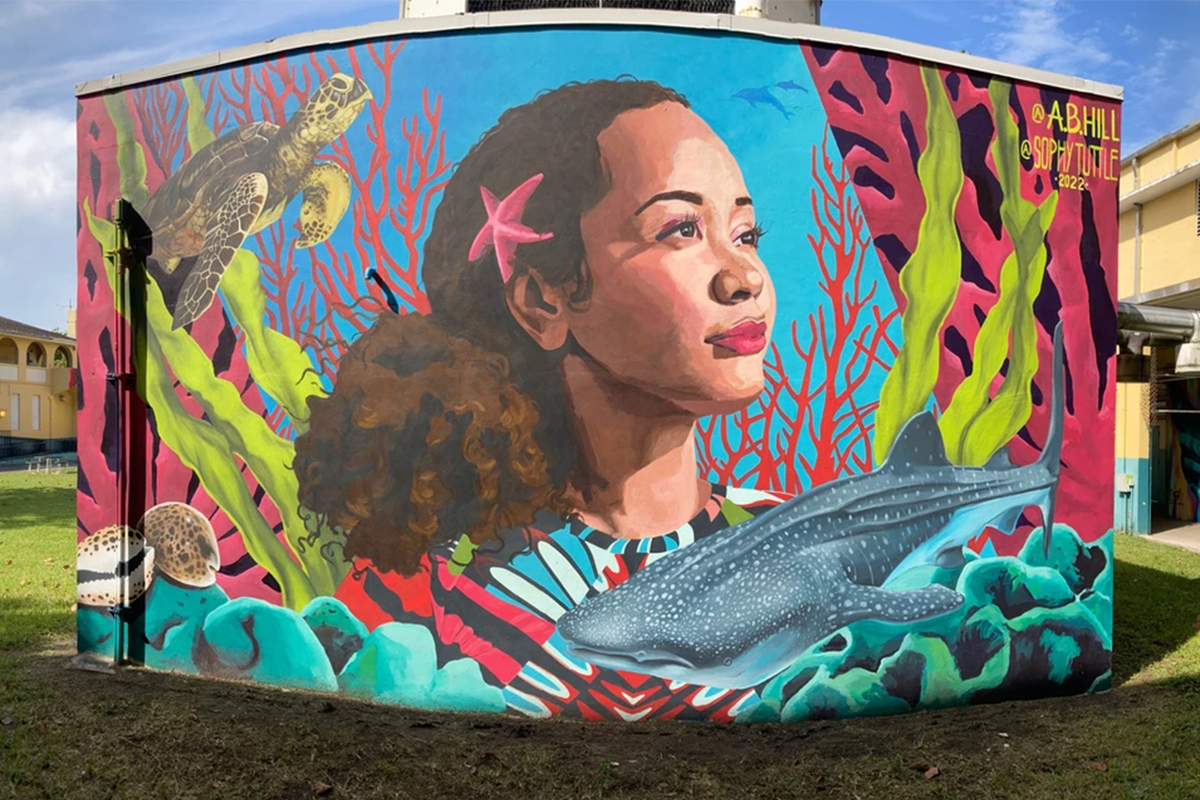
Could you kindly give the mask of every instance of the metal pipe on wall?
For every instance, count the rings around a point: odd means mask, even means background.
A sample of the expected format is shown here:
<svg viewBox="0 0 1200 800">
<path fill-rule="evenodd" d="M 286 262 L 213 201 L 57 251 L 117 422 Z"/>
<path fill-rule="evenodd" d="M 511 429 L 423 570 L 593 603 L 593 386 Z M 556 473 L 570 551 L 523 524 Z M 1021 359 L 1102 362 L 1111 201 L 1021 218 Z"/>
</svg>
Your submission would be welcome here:
<svg viewBox="0 0 1200 800">
<path fill-rule="evenodd" d="M 1200 375 L 1200 311 L 1126 303 L 1118 303 L 1118 326 L 1121 331 L 1137 331 L 1170 336 L 1180 336 L 1183 340 L 1177 347 L 1174 372 L 1179 375 Z"/>
<path fill-rule="evenodd" d="M 1190 339 L 1195 331 L 1200 330 L 1200 311 L 1121 302 L 1118 305 L 1118 327 L 1123 330 L 1128 330 L 1179 336 L 1185 339 Z"/>
<path fill-rule="evenodd" d="M 1142 204 L 1139 203 L 1134 205 L 1134 223 L 1135 227 L 1134 234 L 1133 279 L 1133 293 L 1136 297 L 1140 292 L 1141 254 L 1142 214 Z"/>
<path fill-rule="evenodd" d="M 1133 281 L 1133 293 L 1136 297 L 1140 293 L 1141 253 L 1142 208 L 1140 203 L 1134 206 L 1135 215 Z M 1140 185 L 1139 162 L 1138 157 L 1134 156 L 1131 160 L 1132 174 L 1132 190 L 1136 191 Z"/>
</svg>

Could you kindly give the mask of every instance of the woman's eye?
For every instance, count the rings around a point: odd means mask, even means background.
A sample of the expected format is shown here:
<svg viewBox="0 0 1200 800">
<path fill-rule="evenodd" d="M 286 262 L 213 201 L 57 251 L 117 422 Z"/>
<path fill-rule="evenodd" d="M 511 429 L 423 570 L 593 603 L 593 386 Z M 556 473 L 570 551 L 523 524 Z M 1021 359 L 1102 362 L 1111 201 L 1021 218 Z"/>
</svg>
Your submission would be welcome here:
<svg viewBox="0 0 1200 800">
<path fill-rule="evenodd" d="M 658 241 L 663 241 L 672 236 L 678 236 L 682 238 L 689 239 L 702 238 L 699 222 L 696 220 L 687 220 L 672 225 L 660 233 L 656 237 Z"/>
<path fill-rule="evenodd" d="M 757 248 L 763 233 L 763 229 L 758 225 L 755 226 L 739 235 L 736 239 L 738 244 L 745 245 L 753 248 Z"/>
</svg>

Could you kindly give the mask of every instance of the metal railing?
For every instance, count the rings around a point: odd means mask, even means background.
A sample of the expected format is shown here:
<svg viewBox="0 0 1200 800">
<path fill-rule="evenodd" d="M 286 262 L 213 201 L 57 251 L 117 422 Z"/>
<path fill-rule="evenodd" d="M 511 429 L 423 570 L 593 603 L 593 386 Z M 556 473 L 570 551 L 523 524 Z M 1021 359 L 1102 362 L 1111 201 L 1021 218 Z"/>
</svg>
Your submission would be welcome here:
<svg viewBox="0 0 1200 800">
<path fill-rule="evenodd" d="M 0 461 L 8 459 L 65 453 L 72 453 L 77 451 L 77 438 L 45 439 L 34 439 L 22 437 L 13 437 L 6 434 L 0 434 Z"/>
</svg>

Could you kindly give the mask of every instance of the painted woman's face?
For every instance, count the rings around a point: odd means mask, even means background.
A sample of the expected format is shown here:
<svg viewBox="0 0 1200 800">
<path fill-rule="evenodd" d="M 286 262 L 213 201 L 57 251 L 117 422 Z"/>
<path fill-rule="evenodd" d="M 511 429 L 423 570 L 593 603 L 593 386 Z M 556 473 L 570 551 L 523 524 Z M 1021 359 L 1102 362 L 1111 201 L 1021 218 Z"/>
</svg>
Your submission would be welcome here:
<svg viewBox="0 0 1200 800">
<path fill-rule="evenodd" d="M 581 219 L 586 261 L 594 284 L 588 309 L 570 313 L 569 327 L 580 346 L 619 379 L 699 415 L 735 410 L 755 398 L 763 389 L 763 361 L 775 316 L 775 296 L 769 276 L 757 252 L 759 236 L 754 207 L 735 159 L 725 145 L 701 118 L 679 104 L 668 103 L 622 114 L 598 138 L 605 170 L 611 177 L 611 191 Z"/>
</svg>

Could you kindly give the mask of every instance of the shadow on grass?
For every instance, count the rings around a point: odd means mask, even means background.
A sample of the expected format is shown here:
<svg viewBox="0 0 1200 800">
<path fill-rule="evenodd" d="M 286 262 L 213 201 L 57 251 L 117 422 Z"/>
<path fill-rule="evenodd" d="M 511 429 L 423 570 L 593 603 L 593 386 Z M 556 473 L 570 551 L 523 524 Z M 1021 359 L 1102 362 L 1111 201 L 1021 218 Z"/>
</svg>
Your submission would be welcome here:
<svg viewBox="0 0 1200 800">
<path fill-rule="evenodd" d="M 68 605 L 55 603 L 48 599 L 17 597 L 0 595 L 0 650 L 27 647 L 33 643 L 45 640 L 49 636 L 73 636 L 75 616 Z"/>
<path fill-rule="evenodd" d="M 1124 683 L 1144 668 L 1160 661 L 1178 650 L 1196 635 L 1200 617 L 1200 580 L 1145 566 L 1118 558 L 1115 562 L 1113 672 L 1115 685 Z M 1200 663 L 1196 663 L 1193 675 L 1189 675 L 1185 666 L 1180 678 L 1200 679 Z"/>
<path fill-rule="evenodd" d="M 61 528 L 65 520 L 70 526 L 75 518 L 76 488 L 73 479 L 70 486 L 42 486 L 0 485 L 0 531 L 31 527 L 46 527 Z"/>
</svg>

